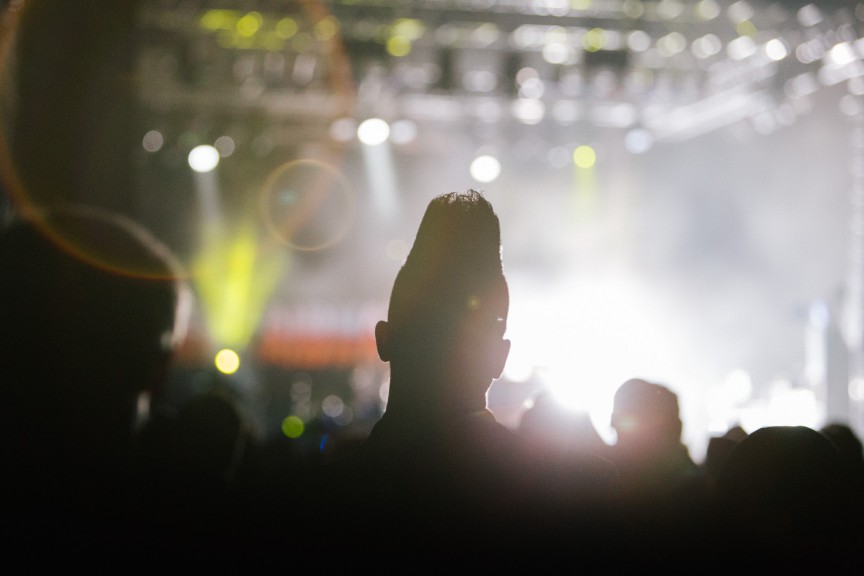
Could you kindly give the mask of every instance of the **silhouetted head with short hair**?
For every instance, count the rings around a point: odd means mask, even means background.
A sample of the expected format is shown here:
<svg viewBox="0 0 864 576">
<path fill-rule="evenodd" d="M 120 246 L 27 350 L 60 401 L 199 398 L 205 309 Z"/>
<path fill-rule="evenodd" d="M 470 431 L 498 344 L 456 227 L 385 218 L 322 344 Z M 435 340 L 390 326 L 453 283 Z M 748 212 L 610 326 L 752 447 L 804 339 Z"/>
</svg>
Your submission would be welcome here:
<svg viewBox="0 0 864 576">
<path fill-rule="evenodd" d="M 821 564 L 830 556 L 829 551 L 847 554 L 854 550 L 857 544 L 850 549 L 853 521 L 857 527 L 858 519 L 850 517 L 840 454 L 824 434 L 805 426 L 768 426 L 756 430 L 740 441 L 725 459 L 718 473 L 717 494 L 718 511 L 727 523 L 728 535 L 741 546 L 746 546 L 759 559 L 772 562 L 788 560 L 794 566 L 801 560 L 815 560 Z"/>
<path fill-rule="evenodd" d="M 380 358 L 391 363 L 391 384 L 388 408 L 420 408 L 424 402 L 429 408 L 446 406 L 485 407 L 485 393 L 492 381 L 500 375 L 509 350 L 509 341 L 504 339 L 509 301 L 508 289 L 502 266 L 499 220 L 491 205 L 480 192 L 470 190 L 462 193 L 451 192 L 434 198 L 429 204 L 422 219 L 411 251 L 396 277 L 391 295 L 387 320 L 376 325 L 376 336 Z"/>
<path fill-rule="evenodd" d="M 656 446 L 665 447 L 679 444 L 681 439 L 682 424 L 680 419 L 678 397 L 674 392 L 662 385 L 635 378 L 623 383 L 615 393 L 611 423 L 617 434 L 617 445 L 621 448 L 633 448 L 640 451 Z"/>
</svg>

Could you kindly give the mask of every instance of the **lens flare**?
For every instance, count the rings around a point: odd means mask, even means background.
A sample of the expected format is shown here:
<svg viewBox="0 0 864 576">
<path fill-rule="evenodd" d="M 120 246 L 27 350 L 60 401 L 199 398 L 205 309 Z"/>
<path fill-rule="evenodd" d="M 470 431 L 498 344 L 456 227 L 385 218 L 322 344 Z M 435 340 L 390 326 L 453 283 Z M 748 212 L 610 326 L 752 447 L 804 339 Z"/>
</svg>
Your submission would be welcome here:
<svg viewBox="0 0 864 576">
<path fill-rule="evenodd" d="M 353 223 L 355 214 L 355 199 L 352 187 L 340 172 L 328 164 L 311 160 L 299 160 L 282 166 L 272 173 L 264 184 L 261 206 L 261 215 L 267 228 L 274 238 L 298 250 L 313 251 L 329 248 L 341 241 L 349 231 Z"/>
</svg>

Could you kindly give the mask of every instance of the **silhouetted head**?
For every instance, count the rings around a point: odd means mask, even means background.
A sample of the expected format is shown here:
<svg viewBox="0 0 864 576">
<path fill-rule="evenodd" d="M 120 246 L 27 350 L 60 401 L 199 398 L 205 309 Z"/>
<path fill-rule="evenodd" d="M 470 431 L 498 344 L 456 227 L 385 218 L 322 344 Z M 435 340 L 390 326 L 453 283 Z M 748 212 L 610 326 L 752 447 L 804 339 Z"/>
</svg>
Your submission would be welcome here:
<svg viewBox="0 0 864 576">
<path fill-rule="evenodd" d="M 864 492 L 864 445 L 854 430 L 847 424 L 839 422 L 832 422 L 823 426 L 819 431 L 831 441 L 840 453 L 845 471 L 849 476 L 851 481 L 856 484 L 855 489 Z"/>
<path fill-rule="evenodd" d="M 665 386 L 639 379 L 630 379 L 622 384 L 615 393 L 611 423 L 617 434 L 617 446 L 624 448 L 629 447 L 664 447 L 680 443 L 682 428 L 677 395 Z"/>
<path fill-rule="evenodd" d="M 794 546 L 793 538 L 807 538 L 845 528 L 842 521 L 845 484 L 841 471 L 842 465 L 839 452 L 823 434 L 804 426 L 771 426 L 758 429 L 740 441 L 724 461 L 717 474 L 719 502 L 722 510 L 753 538 Z"/>
<path fill-rule="evenodd" d="M 380 358 L 391 363 L 391 400 L 404 395 L 432 398 L 447 403 L 460 402 L 463 395 L 482 397 L 492 380 L 500 376 L 509 350 L 509 342 L 504 339 L 509 301 L 509 292 L 502 268 L 499 220 L 490 203 L 477 191 L 439 195 L 429 203 L 419 227 L 412 249 L 396 277 L 391 295 L 387 320 L 376 325 L 376 336 Z"/>
</svg>

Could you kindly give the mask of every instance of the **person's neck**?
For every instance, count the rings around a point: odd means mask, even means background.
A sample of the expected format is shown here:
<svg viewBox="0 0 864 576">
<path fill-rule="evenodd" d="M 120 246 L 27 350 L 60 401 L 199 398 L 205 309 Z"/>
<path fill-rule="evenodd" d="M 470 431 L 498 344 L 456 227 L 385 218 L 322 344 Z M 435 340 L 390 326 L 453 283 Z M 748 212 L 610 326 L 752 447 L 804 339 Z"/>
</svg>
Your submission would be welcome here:
<svg viewBox="0 0 864 576">
<path fill-rule="evenodd" d="M 408 382 L 395 377 L 391 379 L 389 396 L 386 410 L 395 419 L 414 419 L 418 421 L 431 420 L 446 418 L 483 411 L 487 409 L 486 393 L 471 393 L 471 388 L 466 386 L 457 388 L 458 393 L 448 393 L 452 388 L 453 382 L 435 382 L 428 379 L 421 381 L 413 380 Z"/>
</svg>

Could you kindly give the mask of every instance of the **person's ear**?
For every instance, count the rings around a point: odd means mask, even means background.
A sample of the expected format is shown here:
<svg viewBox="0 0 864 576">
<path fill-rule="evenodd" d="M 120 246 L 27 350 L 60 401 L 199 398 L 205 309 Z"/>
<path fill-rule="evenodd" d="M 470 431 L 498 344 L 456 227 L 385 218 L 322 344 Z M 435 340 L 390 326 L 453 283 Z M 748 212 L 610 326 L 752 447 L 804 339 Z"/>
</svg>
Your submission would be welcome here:
<svg viewBox="0 0 864 576">
<path fill-rule="evenodd" d="M 379 357 L 383 362 L 388 362 L 390 358 L 390 328 L 388 322 L 382 320 L 377 323 L 375 327 L 375 334 L 376 346 Z"/>
<path fill-rule="evenodd" d="M 502 375 L 511 347 L 511 341 L 508 339 L 502 339 L 497 342 L 494 350 L 493 351 L 494 356 L 492 362 L 493 379 L 498 379 Z"/>
</svg>

